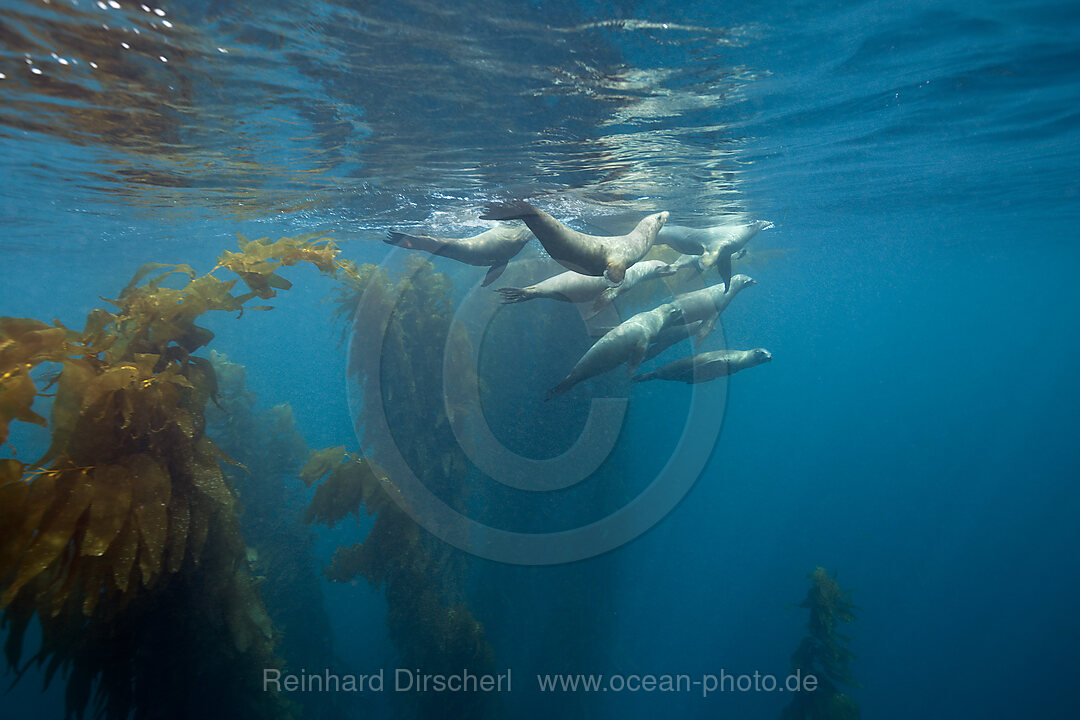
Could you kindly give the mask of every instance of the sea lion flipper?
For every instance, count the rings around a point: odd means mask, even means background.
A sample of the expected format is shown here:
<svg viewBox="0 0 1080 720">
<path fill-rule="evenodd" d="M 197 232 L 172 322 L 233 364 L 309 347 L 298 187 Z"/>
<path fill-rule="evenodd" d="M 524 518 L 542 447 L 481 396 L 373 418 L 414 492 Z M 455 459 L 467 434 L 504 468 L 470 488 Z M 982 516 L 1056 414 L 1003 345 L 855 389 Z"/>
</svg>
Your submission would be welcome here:
<svg viewBox="0 0 1080 720">
<path fill-rule="evenodd" d="M 498 220 L 502 221 L 518 219 L 522 219 L 526 217 L 537 213 L 537 209 L 527 202 L 520 200 L 514 201 L 497 201 L 488 203 L 485 207 L 484 213 L 480 215 L 480 219 L 487 220 Z"/>
<path fill-rule="evenodd" d="M 597 315 L 609 306 L 613 301 L 617 294 L 614 288 L 607 288 L 596 298 L 593 304 L 585 314 L 584 319 L 588 320 Z"/>
<path fill-rule="evenodd" d="M 497 279 L 505 270 L 507 266 L 507 262 L 503 262 L 491 266 L 486 274 L 484 279 L 481 284 L 483 286 L 488 286 Z"/>
<path fill-rule="evenodd" d="M 633 375 L 643 361 L 648 350 L 648 342 L 637 345 L 634 347 L 632 352 L 628 358 L 626 364 L 628 375 Z"/>
<path fill-rule="evenodd" d="M 608 263 L 603 275 L 608 282 L 614 287 L 619 286 L 624 280 L 626 272 L 626 264 L 621 262 L 614 261 Z"/>
<path fill-rule="evenodd" d="M 521 302 L 528 300 L 530 296 L 526 289 L 509 287 L 496 289 L 502 296 L 502 303 L 507 304 Z"/>
<path fill-rule="evenodd" d="M 732 263 L 730 254 L 721 253 L 716 264 L 717 269 L 725 285 L 725 290 L 729 289 L 731 285 L 732 269 Z"/>
<path fill-rule="evenodd" d="M 695 341 L 699 343 L 705 340 L 709 334 L 713 332 L 719 315 L 716 315 L 711 318 L 702 322 L 695 336 Z"/>
<path fill-rule="evenodd" d="M 421 235 L 416 235 L 395 231 L 388 231 L 384 242 L 403 248 L 421 250 L 436 254 L 443 248 L 445 242 L 429 236 Z"/>
</svg>

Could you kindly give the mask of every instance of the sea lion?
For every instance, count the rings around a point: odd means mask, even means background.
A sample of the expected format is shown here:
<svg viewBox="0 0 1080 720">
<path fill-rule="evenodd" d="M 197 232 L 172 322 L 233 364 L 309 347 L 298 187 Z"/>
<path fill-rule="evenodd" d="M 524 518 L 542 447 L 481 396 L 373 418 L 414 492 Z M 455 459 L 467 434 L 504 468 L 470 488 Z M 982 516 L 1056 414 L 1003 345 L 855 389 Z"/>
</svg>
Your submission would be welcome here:
<svg viewBox="0 0 1080 720">
<path fill-rule="evenodd" d="M 471 237 L 458 239 L 409 234 L 390 230 L 384 242 L 401 247 L 420 250 L 475 266 L 491 266 L 481 285 L 487 286 L 499 277 L 505 269 L 509 260 L 521 250 L 531 237 L 528 227 L 501 224 L 493 228 Z"/>
<path fill-rule="evenodd" d="M 524 288 L 507 287 L 498 289 L 504 304 L 522 302 L 539 298 L 546 298 L 575 303 L 590 302 L 610 286 L 603 277 L 583 275 L 573 271 L 566 271 Z"/>
<path fill-rule="evenodd" d="M 678 359 L 655 370 L 637 375 L 632 378 L 632 382 L 641 382 L 658 379 L 663 380 L 678 381 L 690 384 L 712 380 L 718 377 L 731 375 L 744 369 L 771 361 L 772 357 L 770 352 L 762 348 L 747 351 L 725 350 L 712 351 Z"/>
<path fill-rule="evenodd" d="M 664 328 L 658 335 L 643 358 L 643 362 L 650 360 L 663 352 L 670 347 L 682 341 L 699 334 L 705 321 L 700 320 L 684 325 L 673 325 Z"/>
<path fill-rule="evenodd" d="M 662 277 L 674 275 L 678 270 L 670 264 L 659 260 L 644 260 L 636 263 L 628 269 L 623 282 L 615 287 L 606 287 L 595 300 L 593 305 L 585 315 L 586 319 L 593 317 L 601 312 L 606 308 L 616 299 L 643 281 L 656 277 Z"/>
<path fill-rule="evenodd" d="M 698 340 L 702 339 L 712 332 L 719 316 L 742 289 L 756 285 L 756 281 L 746 275 L 735 274 L 727 285 L 722 284 L 714 285 L 695 291 L 678 295 L 671 301 L 681 309 L 684 325 L 702 321 L 697 332 Z"/>
<path fill-rule="evenodd" d="M 641 363 L 649 346 L 665 327 L 679 320 L 682 311 L 672 303 L 667 303 L 652 310 L 636 314 L 611 330 L 598 340 L 582 357 L 566 377 L 546 394 L 545 401 L 561 394 L 582 381 L 608 371 L 626 362 L 629 372 L 633 372 Z"/>
<path fill-rule="evenodd" d="M 623 283 L 615 288 L 611 288 L 605 277 L 584 275 L 573 271 L 568 271 L 523 288 L 499 288 L 498 292 L 503 295 L 502 303 L 516 303 L 538 298 L 547 298 L 576 303 L 583 303 L 595 300 L 600 309 L 591 310 L 587 317 L 594 315 L 605 307 L 614 297 L 647 278 L 672 274 L 667 263 L 657 260 L 651 260 L 636 263 L 627 270 Z M 603 302 L 602 297 L 613 291 L 619 291 Z"/>
<path fill-rule="evenodd" d="M 565 226 L 550 215 L 524 201 L 490 202 L 480 217 L 487 220 L 523 220 L 551 257 L 568 269 L 585 275 L 604 276 L 613 286 L 623 282 L 626 270 L 646 254 L 653 244 L 669 213 L 665 211 L 646 216 L 629 234 L 617 236 L 591 236 Z"/>
<path fill-rule="evenodd" d="M 698 229 L 675 225 L 662 227 L 658 235 L 656 243 L 665 244 L 683 254 L 701 256 L 697 266 L 703 271 L 715 266 L 726 285 L 732 276 L 732 256 L 739 252 L 760 231 L 773 227 L 773 223 L 766 221 L 755 221 L 745 225 L 724 225 Z"/>
</svg>

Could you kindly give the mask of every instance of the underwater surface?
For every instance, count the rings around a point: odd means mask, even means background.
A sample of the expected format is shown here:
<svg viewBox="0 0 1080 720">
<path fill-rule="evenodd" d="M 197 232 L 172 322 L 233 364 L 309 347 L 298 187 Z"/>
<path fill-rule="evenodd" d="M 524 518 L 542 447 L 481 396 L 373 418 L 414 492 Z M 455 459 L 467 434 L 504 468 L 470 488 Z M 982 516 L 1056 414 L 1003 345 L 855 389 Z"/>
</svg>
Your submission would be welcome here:
<svg viewBox="0 0 1080 720">
<path fill-rule="evenodd" d="M 1072 718 L 1080 631 L 1078 403 L 1080 342 L 1080 5 L 1061 2 L 402 2 L 0 0 L 0 634 L 4 648 L 0 717 L 435 717 Z M 607 327 L 719 278 L 715 271 L 645 281 L 590 323 L 576 305 L 546 298 L 501 305 L 498 288 L 523 286 L 566 270 L 532 239 L 490 287 L 479 286 L 488 269 L 386 244 L 387 230 L 463 239 L 495 226 L 480 218 L 489 203 L 521 198 L 584 234 L 624 235 L 649 213 L 669 211 L 668 225 L 700 228 L 770 220 L 733 267 L 754 279 L 704 340 L 680 343 L 640 365 L 645 372 L 698 351 L 768 349 L 772 362 L 706 383 L 633 382 L 621 366 L 544 400 Z M 721 679 L 798 673 L 819 678 L 816 690 L 719 687 Z M 420 688 L 421 675 L 472 676 L 503 684 L 488 690 Z M 357 691 L 312 688 L 329 674 L 356 679 Z M 677 254 L 657 244 L 650 255 L 670 264 Z M 304 689 L 266 683 L 292 675 Z"/>
</svg>

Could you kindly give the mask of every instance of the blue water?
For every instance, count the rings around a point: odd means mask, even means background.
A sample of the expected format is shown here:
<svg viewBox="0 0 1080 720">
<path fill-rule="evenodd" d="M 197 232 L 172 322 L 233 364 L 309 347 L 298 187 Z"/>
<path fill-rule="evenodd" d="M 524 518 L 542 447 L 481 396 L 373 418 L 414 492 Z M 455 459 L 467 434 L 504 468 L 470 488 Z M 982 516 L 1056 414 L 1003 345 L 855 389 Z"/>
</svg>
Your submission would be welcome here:
<svg viewBox="0 0 1080 720">
<path fill-rule="evenodd" d="M 209 268 L 236 237 L 328 233 L 354 261 L 383 262 L 390 227 L 469 234 L 486 200 L 524 196 L 580 229 L 612 232 L 650 211 L 669 209 L 672 223 L 701 226 L 740 215 L 777 224 L 754 240 L 748 268 L 758 283 L 723 314 L 723 334 L 729 347 L 767 347 L 775 360 L 731 379 L 721 436 L 692 492 L 652 530 L 610 553 L 566 566 L 519 567 L 476 560 L 468 596 L 502 667 L 513 667 L 515 690 L 499 698 L 505 717 L 776 717 L 787 700 L 778 694 L 538 694 L 531 681 L 535 673 L 784 673 L 804 631 L 807 573 L 819 565 L 834 571 L 860 610 L 850 634 L 858 686 L 848 690 L 867 717 L 1073 717 L 1080 580 L 1074 550 L 1080 540 L 1080 450 L 1077 441 L 1080 237 L 1080 8 L 1074 3 L 753 3 L 737 7 L 708 2 L 380 3 L 193 2 L 164 7 L 172 28 L 127 1 L 116 11 L 86 1 L 5 2 L 0 20 L 0 249 L 4 254 L 0 314 L 61 320 L 74 328 L 148 260 Z M 311 448 L 357 444 L 346 400 L 345 357 L 325 299 L 333 286 L 310 268 L 297 268 L 273 312 L 213 318 L 214 346 L 248 367 L 248 383 L 266 406 L 288 401 Z M 323 585 L 342 672 L 395 667 L 382 595 L 367 585 Z M 616 472 L 641 485 L 685 417 L 684 390 L 642 386 Z M 62 686 L 43 694 L 32 670 L 4 701 L 4 717 L 61 716 Z M 523 420 L 550 418 L 539 402 L 553 368 L 521 362 L 518 381 L 537 385 Z M 319 533 L 317 564 L 364 533 L 351 526 Z M 436 265 L 468 289 L 483 272 L 439 259 Z M 357 698 L 354 714 L 392 715 L 392 698 Z M 22 426 L 12 442 L 28 458 L 45 436 Z"/>
</svg>

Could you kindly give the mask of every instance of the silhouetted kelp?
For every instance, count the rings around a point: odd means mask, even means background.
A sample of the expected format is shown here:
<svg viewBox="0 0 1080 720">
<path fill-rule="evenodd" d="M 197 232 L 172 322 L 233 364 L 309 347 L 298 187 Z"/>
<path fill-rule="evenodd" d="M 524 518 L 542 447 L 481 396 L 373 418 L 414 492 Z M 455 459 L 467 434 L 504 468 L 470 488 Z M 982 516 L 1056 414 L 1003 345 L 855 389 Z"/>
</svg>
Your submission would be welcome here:
<svg viewBox="0 0 1080 720">
<path fill-rule="evenodd" d="M 312 554 L 314 534 L 290 499 L 300 489 L 295 480 L 308 454 L 306 443 L 297 428 L 290 405 L 280 404 L 267 409 L 258 407 L 256 395 L 247 388 L 245 366 L 229 361 L 226 355 L 211 350 L 209 354 L 218 382 L 216 401 L 207 407 L 208 432 L 222 449 L 243 466 L 224 466 L 225 474 L 241 500 L 240 524 L 243 536 L 251 550 L 252 566 L 260 581 L 260 593 L 281 640 L 277 650 L 287 672 L 298 672 L 304 668 L 329 668 L 337 665 L 332 646 L 332 632 Z M 340 693 L 300 693 L 297 701 L 302 707 L 304 717 L 326 719 L 347 717 Z"/>
<path fill-rule="evenodd" d="M 392 640 L 400 653 L 404 667 L 421 668 L 424 673 L 454 673 L 466 668 L 478 674 L 492 671 L 493 657 L 482 626 L 464 603 L 448 600 L 446 591 L 454 586 L 425 545 L 423 531 L 398 504 L 404 500 L 390 496 L 399 492 L 381 469 L 368 460 L 346 452 L 342 446 L 313 452 L 300 475 L 310 485 L 319 483 L 304 519 L 332 525 L 351 514 L 359 516 L 362 509 L 376 518 L 364 542 L 338 548 L 325 575 L 333 582 L 347 582 L 362 576 L 374 586 L 385 589 L 389 613 L 387 622 Z M 418 699 L 423 717 L 474 717 L 482 700 L 473 693 L 458 693 L 449 698 Z"/>
<path fill-rule="evenodd" d="M 797 692 L 781 714 L 781 720 L 857 720 L 861 715 L 858 705 L 848 696 L 840 691 L 839 685 L 855 685 L 850 670 L 850 663 L 854 656 L 849 647 L 849 638 L 837 632 L 838 624 L 854 622 L 855 608 L 850 601 L 850 592 L 841 590 L 834 577 L 830 577 L 825 569 L 818 567 L 810 574 L 811 588 L 799 607 L 810 609 L 808 633 L 791 659 L 793 669 L 799 671 L 803 678 L 813 674 L 817 680 L 816 690 Z"/>
<path fill-rule="evenodd" d="M 40 391 L 31 372 L 44 363 L 59 364 L 51 413 L 51 443 L 43 458 L 29 466 L 11 457 L 0 462 L 0 604 L 7 633 L 5 655 L 10 667 L 19 668 L 25 631 L 35 614 L 42 627 L 42 646 L 30 659 L 45 665 L 47 685 L 59 669 L 67 672 L 67 714 L 82 717 L 96 685 L 94 714 L 110 718 L 200 717 L 290 717 L 295 707 L 261 688 L 262 668 L 281 666 L 274 656 L 275 633 L 262 602 L 239 527 L 235 497 L 219 465 L 229 459 L 205 434 L 205 408 L 217 390 L 214 371 L 208 360 L 192 355 L 214 336 L 194 323 L 207 310 L 242 311 L 253 297 L 269 298 L 289 283 L 276 273 L 283 266 L 310 261 L 326 274 L 356 275 L 351 265 L 338 260 L 334 242 L 290 237 L 274 242 L 240 240 L 240 253 L 225 253 L 217 265 L 235 271 L 240 278 L 223 282 L 211 273 L 196 277 L 191 267 L 150 264 L 141 268 L 112 304 L 116 311 L 94 310 L 81 333 L 29 319 L 0 318 L 0 441 L 6 441 L 10 421 L 47 422 L 31 408 Z M 231 291 L 242 279 L 250 291 L 236 296 Z M 162 284 L 177 275 L 181 288 Z"/>
<path fill-rule="evenodd" d="M 365 459 L 344 453 L 344 448 L 330 448 L 314 454 L 301 474 L 309 483 L 323 477 L 306 516 L 310 521 L 333 524 L 363 509 L 376 517 L 365 542 L 339 549 L 327 574 L 332 581 L 345 582 L 359 576 L 385 591 L 388 603 L 388 628 L 405 667 L 421 668 L 424 673 L 491 672 L 494 658 L 483 628 L 466 605 L 464 555 L 423 531 L 399 504 L 405 502 L 377 462 L 397 438 L 403 441 L 395 445 L 419 479 L 452 506 L 463 509 L 469 464 L 452 431 L 442 388 L 445 349 L 463 369 L 471 356 L 465 337 L 448 338 L 452 315 L 451 282 L 424 257 L 409 256 L 401 275 L 395 278 L 382 268 L 363 265 L 339 295 L 339 313 L 350 320 L 352 331 L 349 373 L 361 393 L 358 428 Z M 429 695 L 410 693 L 398 700 L 418 704 L 411 712 L 423 717 L 476 717 L 491 709 L 487 695 L 474 693 Z M 371 422 L 371 393 L 381 393 L 386 422 Z M 380 383 L 366 382 L 372 363 L 380 363 Z M 380 318 L 388 317 L 389 323 L 381 335 Z"/>
</svg>

